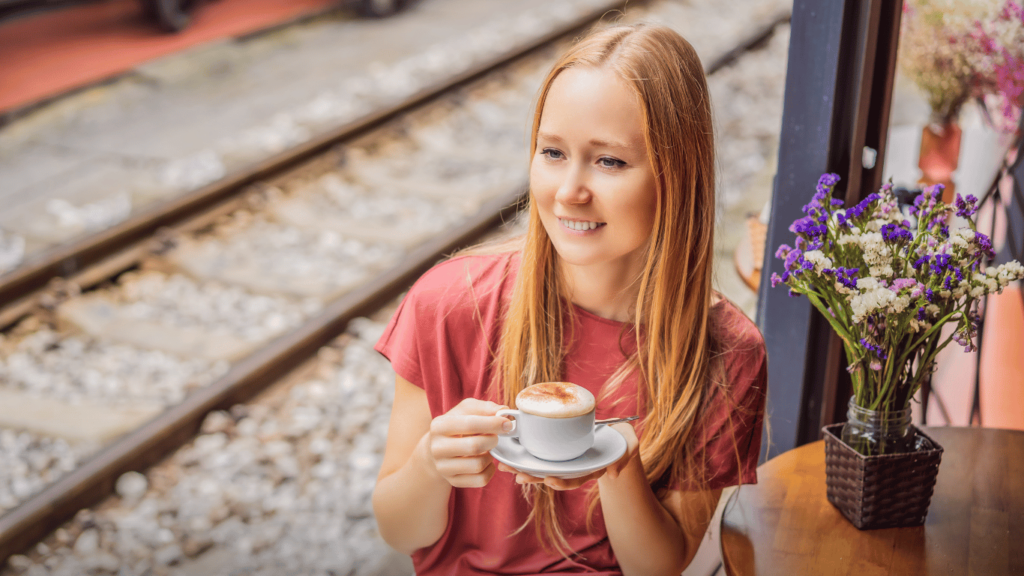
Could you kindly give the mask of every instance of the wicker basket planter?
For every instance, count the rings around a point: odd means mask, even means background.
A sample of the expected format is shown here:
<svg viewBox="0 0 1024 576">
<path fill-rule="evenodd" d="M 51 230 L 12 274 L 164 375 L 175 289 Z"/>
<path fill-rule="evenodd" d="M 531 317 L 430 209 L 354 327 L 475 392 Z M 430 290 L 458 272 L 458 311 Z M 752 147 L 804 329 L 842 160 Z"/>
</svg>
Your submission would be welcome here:
<svg viewBox="0 0 1024 576">
<path fill-rule="evenodd" d="M 839 439 L 843 424 L 824 426 L 827 498 L 853 525 L 862 530 L 881 528 L 916 526 L 924 524 L 936 480 L 943 450 L 936 442 L 919 430 L 915 430 L 918 450 L 909 453 L 866 456 L 860 454 Z"/>
</svg>

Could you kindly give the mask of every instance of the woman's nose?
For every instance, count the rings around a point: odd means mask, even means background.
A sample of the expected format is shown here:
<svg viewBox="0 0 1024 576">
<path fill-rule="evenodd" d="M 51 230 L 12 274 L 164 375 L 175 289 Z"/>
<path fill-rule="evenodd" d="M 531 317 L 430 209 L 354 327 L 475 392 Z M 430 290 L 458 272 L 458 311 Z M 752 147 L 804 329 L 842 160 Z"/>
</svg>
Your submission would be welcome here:
<svg viewBox="0 0 1024 576">
<path fill-rule="evenodd" d="M 564 173 L 564 178 L 556 193 L 555 200 L 560 203 L 567 204 L 583 204 L 589 202 L 591 198 L 591 194 L 587 186 L 584 170 L 580 167 L 572 166 Z"/>
</svg>

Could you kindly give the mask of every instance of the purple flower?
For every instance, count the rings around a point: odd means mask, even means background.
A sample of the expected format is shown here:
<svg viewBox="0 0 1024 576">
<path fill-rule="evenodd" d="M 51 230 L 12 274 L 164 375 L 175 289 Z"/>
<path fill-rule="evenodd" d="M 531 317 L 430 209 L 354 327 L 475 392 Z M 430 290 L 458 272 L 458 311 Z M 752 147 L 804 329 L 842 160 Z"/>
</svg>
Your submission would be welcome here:
<svg viewBox="0 0 1024 576">
<path fill-rule="evenodd" d="M 920 269 L 921 266 L 930 262 L 931 256 L 926 254 L 916 260 L 912 263 L 912 267 L 916 270 Z"/>
<path fill-rule="evenodd" d="M 791 247 L 785 244 L 781 244 L 775 254 L 775 257 L 779 259 L 785 259 L 787 255 L 792 249 Z"/>
<path fill-rule="evenodd" d="M 861 338 L 860 342 L 868 351 L 873 353 L 875 356 L 881 360 L 884 360 L 888 358 L 888 356 L 885 350 L 882 346 L 872 344 L 865 339 Z"/>
<path fill-rule="evenodd" d="M 918 309 L 918 314 L 917 312 L 916 318 L 919 322 L 925 320 L 926 314 L 925 306 L 924 308 L 923 306 Z"/>
<path fill-rule="evenodd" d="M 955 267 L 954 272 L 958 281 L 959 282 L 963 282 L 964 278 L 962 270 L 960 268 L 956 268 Z"/>
<path fill-rule="evenodd" d="M 856 275 L 859 271 L 859 268 L 852 268 L 850 269 L 839 267 L 834 270 L 837 281 L 847 288 L 852 289 L 856 289 L 857 286 L 856 281 Z"/>
<path fill-rule="evenodd" d="M 930 303 L 934 301 L 934 293 L 932 289 L 928 287 L 925 291 L 925 295 L 926 299 Z"/>
<path fill-rule="evenodd" d="M 776 288 L 779 284 L 784 282 L 782 278 L 777 273 L 773 273 L 770 279 L 772 288 Z"/>
<path fill-rule="evenodd" d="M 811 216 L 806 216 L 795 221 L 789 228 L 790 231 L 797 234 L 803 234 L 811 238 L 816 238 L 826 233 L 827 233 L 827 226 L 817 224 L 816 220 Z"/>
<path fill-rule="evenodd" d="M 990 257 L 995 256 L 991 240 L 988 236 L 980 232 L 975 232 L 975 242 L 984 253 Z"/>
<path fill-rule="evenodd" d="M 860 202 L 846 211 L 846 219 L 849 220 L 855 219 L 861 216 L 873 202 L 881 199 L 881 196 L 877 193 L 871 193 Z"/>
<path fill-rule="evenodd" d="M 802 252 L 796 249 L 789 251 L 785 259 L 785 266 L 787 270 L 792 270 L 794 266 L 797 262 L 802 256 Z"/>
<path fill-rule="evenodd" d="M 834 173 L 825 173 L 819 178 L 818 185 L 821 186 L 833 186 L 841 180 L 840 176 Z"/>
<path fill-rule="evenodd" d="M 965 198 L 961 198 L 960 194 L 956 194 L 955 203 L 957 210 L 956 215 L 963 218 L 969 218 L 975 214 L 977 210 L 977 205 L 978 199 L 969 193 Z"/>
<path fill-rule="evenodd" d="M 898 226 L 890 223 L 882 226 L 880 230 L 884 240 L 899 243 L 912 241 L 913 235 L 910 230 Z"/>
<path fill-rule="evenodd" d="M 937 275 L 945 273 L 950 265 L 951 255 L 947 254 L 937 254 L 933 257 L 935 261 L 932 267 L 932 273 Z"/>
</svg>

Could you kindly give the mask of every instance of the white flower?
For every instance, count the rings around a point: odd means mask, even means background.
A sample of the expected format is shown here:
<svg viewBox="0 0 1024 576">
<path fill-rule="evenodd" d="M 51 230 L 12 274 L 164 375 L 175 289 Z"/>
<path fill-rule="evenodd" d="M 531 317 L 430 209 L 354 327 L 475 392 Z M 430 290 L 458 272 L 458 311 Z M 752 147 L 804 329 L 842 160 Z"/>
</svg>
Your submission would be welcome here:
<svg viewBox="0 0 1024 576">
<path fill-rule="evenodd" d="M 931 316 L 936 316 L 940 313 L 940 309 L 937 305 L 933 304 L 928 304 L 925 308 L 927 314 Z"/>
<path fill-rule="evenodd" d="M 872 290 L 876 289 L 880 286 L 876 278 L 868 277 L 863 278 L 858 278 L 856 284 L 858 290 Z"/>
<path fill-rule="evenodd" d="M 876 278 L 859 278 L 857 282 L 858 293 L 854 293 L 847 298 L 853 312 L 852 320 L 856 323 L 863 321 L 864 317 L 881 309 L 891 310 L 902 305 L 904 309 L 909 302 L 909 297 L 898 299 L 897 294 L 888 288 L 881 286 Z"/>
<path fill-rule="evenodd" d="M 976 286 L 978 287 L 971 288 L 969 293 L 972 298 L 976 298 L 981 296 L 985 294 L 986 290 L 984 286 Z"/>
<path fill-rule="evenodd" d="M 904 311 L 910 303 L 910 297 L 906 295 L 897 297 L 891 302 L 888 308 L 890 313 L 898 314 Z"/>
<path fill-rule="evenodd" d="M 821 273 L 824 268 L 833 268 L 833 263 L 831 259 L 827 257 L 819 250 L 812 250 L 804 253 L 803 256 L 805 260 L 813 264 L 816 272 Z"/>
<path fill-rule="evenodd" d="M 975 233 L 969 228 L 961 228 L 954 231 L 951 235 L 949 239 L 950 244 L 963 249 L 967 249 L 975 238 Z"/>
<path fill-rule="evenodd" d="M 909 321 L 909 327 L 913 333 L 920 332 L 929 330 L 933 325 L 929 322 L 916 320 L 916 318 L 911 318 Z"/>
<path fill-rule="evenodd" d="M 873 266 L 869 267 L 869 272 L 871 276 L 880 277 L 891 277 L 895 273 L 890 265 L 887 264 L 883 266 Z"/>
<path fill-rule="evenodd" d="M 1024 267 L 1016 261 L 1012 261 L 1001 265 L 996 269 L 998 281 L 1001 288 L 1009 284 L 1010 282 L 1024 277 Z"/>
<path fill-rule="evenodd" d="M 948 290 L 942 290 L 939 292 L 939 296 L 944 299 L 948 299 L 951 295 L 951 292 Z"/>
</svg>

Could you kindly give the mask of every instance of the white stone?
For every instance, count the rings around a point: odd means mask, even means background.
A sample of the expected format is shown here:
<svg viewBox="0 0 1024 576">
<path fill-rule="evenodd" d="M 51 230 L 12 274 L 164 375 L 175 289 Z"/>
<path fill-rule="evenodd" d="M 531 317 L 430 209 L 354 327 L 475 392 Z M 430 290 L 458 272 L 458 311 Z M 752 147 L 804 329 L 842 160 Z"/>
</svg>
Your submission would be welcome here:
<svg viewBox="0 0 1024 576">
<path fill-rule="evenodd" d="M 135 471 L 131 471 L 121 475 L 116 482 L 115 490 L 120 497 L 126 500 L 133 501 L 142 497 L 148 488 L 148 481 L 145 475 Z"/>
<path fill-rule="evenodd" d="M 89 569 L 94 570 L 101 570 L 107 572 L 115 572 L 121 567 L 121 562 L 118 557 L 108 552 L 100 551 L 82 559 L 82 564 Z"/>
<path fill-rule="evenodd" d="M 99 532 L 93 527 L 82 532 L 76 540 L 74 547 L 74 553 L 81 557 L 87 556 L 93 554 L 99 550 Z"/>
<path fill-rule="evenodd" d="M 180 547 L 176 544 L 169 544 L 160 548 L 154 552 L 153 557 L 154 562 L 160 566 L 168 566 L 176 563 L 182 558 L 183 553 Z"/>
</svg>

